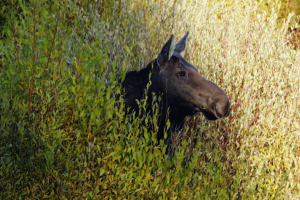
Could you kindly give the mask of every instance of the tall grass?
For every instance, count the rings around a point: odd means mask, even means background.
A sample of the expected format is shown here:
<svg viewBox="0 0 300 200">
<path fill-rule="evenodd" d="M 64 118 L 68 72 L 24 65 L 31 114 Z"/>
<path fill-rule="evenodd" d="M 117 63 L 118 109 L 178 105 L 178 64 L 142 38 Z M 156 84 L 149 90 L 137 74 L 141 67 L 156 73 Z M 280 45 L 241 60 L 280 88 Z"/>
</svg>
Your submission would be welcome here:
<svg viewBox="0 0 300 200">
<path fill-rule="evenodd" d="M 202 1 L 190 0 L 176 1 L 150 0 L 121 1 L 100 1 L 89 4 L 83 1 L 19 1 L 19 11 L 7 16 L 0 43 L 0 198 L 5 199 L 142 199 L 299 199 L 299 83 L 300 51 L 291 48 L 287 31 L 290 17 L 281 25 L 277 24 L 279 6 L 275 3 L 268 13 L 260 9 L 261 4 L 251 1 Z M 175 154 L 171 159 L 164 154 L 166 145 L 155 145 L 156 117 L 143 119 L 132 119 L 125 117 L 119 85 L 127 70 L 139 70 L 155 57 L 172 32 L 179 39 L 188 29 L 190 34 L 186 59 L 197 67 L 201 75 L 219 85 L 228 95 L 232 103 L 232 113 L 228 118 L 217 121 L 206 121 L 201 114 L 189 119 L 183 132 L 175 136 Z M 142 120 L 149 120 L 154 126 L 152 134 L 147 132 Z M 141 107 L 146 103 L 142 100 Z"/>
</svg>

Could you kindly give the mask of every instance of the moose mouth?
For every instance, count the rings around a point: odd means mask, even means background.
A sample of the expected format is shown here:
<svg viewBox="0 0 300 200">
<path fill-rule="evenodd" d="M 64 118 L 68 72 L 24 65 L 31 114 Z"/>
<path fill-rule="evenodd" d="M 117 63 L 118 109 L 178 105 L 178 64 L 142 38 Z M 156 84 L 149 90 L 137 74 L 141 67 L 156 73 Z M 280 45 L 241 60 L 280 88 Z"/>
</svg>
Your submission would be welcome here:
<svg viewBox="0 0 300 200">
<path fill-rule="evenodd" d="M 204 107 L 205 106 L 194 106 L 194 114 L 199 113 L 197 112 L 201 112 L 204 115 L 207 120 L 216 120 L 223 117 L 223 116 L 216 111 L 216 109 L 213 110 L 215 111 L 210 111 L 209 109 Z"/>
<path fill-rule="evenodd" d="M 212 111 L 211 111 L 208 109 L 204 107 L 201 107 L 196 109 L 197 111 L 202 113 L 206 118 L 206 119 L 211 120 L 215 120 L 226 117 L 230 114 L 231 109 L 229 108 L 225 114 L 223 115 L 219 113 L 216 109 L 216 108 Z"/>
<path fill-rule="evenodd" d="M 200 112 L 207 118 L 205 119 L 212 120 L 216 120 L 222 117 L 217 117 L 215 114 L 207 109 L 203 108 L 200 108 Z"/>
</svg>

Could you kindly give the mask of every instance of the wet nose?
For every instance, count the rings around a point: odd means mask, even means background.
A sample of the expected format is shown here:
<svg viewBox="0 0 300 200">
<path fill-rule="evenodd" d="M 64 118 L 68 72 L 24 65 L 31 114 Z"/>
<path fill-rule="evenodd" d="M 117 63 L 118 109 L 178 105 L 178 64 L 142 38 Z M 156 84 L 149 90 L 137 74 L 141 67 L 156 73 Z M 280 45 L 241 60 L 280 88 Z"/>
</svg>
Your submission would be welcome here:
<svg viewBox="0 0 300 200">
<path fill-rule="evenodd" d="M 227 117 L 230 113 L 231 109 L 230 108 L 230 103 L 228 98 L 225 94 L 222 94 L 218 95 L 214 97 L 215 101 L 215 110 L 218 118 L 220 118 Z"/>
</svg>

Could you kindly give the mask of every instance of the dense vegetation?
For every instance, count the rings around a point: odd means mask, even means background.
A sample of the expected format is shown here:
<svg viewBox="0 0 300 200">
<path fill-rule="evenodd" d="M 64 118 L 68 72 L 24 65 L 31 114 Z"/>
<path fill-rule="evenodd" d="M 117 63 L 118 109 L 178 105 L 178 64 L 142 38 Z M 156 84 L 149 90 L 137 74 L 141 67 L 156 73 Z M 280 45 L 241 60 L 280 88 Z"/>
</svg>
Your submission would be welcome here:
<svg viewBox="0 0 300 200">
<path fill-rule="evenodd" d="M 276 4 L 270 3 L 268 13 L 261 9 L 260 2 L 235 0 L 231 1 L 167 1 L 160 0 L 114 1 L 39 1 L 17 1 L 13 4 L 16 9 L 11 10 L 4 6 L 1 11 L 0 76 L 0 199 L 210 199 L 299 199 L 299 166 L 300 162 L 299 121 L 299 79 L 300 51 L 290 46 L 288 28 L 296 18 L 287 16 L 281 23 L 277 23 L 280 9 Z M 176 143 L 175 155 L 171 158 L 165 155 L 164 144 L 155 145 L 156 117 L 143 119 L 152 122 L 154 134 L 149 134 L 140 119 L 124 116 L 124 107 L 120 98 L 116 98 L 120 93 L 119 80 L 123 78 L 127 70 L 139 70 L 158 54 L 161 47 L 172 32 L 179 39 L 187 30 L 191 31 L 186 59 L 198 67 L 200 74 L 220 86 L 230 97 L 232 104 L 232 113 L 228 118 L 217 121 L 207 121 L 200 114 L 190 119 L 181 134 L 175 135 Z M 142 108 L 145 102 L 140 102 Z"/>
</svg>

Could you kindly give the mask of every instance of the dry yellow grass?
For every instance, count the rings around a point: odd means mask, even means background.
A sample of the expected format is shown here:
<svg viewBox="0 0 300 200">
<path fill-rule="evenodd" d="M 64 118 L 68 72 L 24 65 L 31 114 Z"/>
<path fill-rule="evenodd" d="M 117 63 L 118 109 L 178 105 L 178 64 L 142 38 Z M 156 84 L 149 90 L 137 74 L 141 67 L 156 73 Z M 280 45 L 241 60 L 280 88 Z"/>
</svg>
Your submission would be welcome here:
<svg viewBox="0 0 300 200">
<path fill-rule="evenodd" d="M 242 197 L 267 199 L 271 198 L 282 199 L 296 199 L 299 195 L 299 168 L 300 160 L 299 156 L 300 140 L 299 119 L 300 51 L 292 48 L 287 41 L 288 20 L 281 26 L 277 25 L 278 10 L 281 8 L 275 5 L 270 14 L 260 10 L 260 4 L 250 1 L 221 1 L 213 3 L 209 1 L 191 1 L 150 1 L 142 1 L 132 2 L 130 8 L 145 24 L 142 34 L 138 33 L 139 43 L 143 55 L 150 55 L 148 60 L 154 57 L 153 52 L 153 46 L 160 48 L 159 44 L 173 32 L 179 39 L 188 29 L 190 33 L 187 60 L 197 66 L 201 74 L 221 86 L 231 98 L 233 110 L 231 116 L 223 122 L 207 122 L 206 131 L 217 128 L 213 133 L 221 137 L 225 135 L 229 138 L 226 147 L 225 157 L 231 162 L 233 167 L 240 173 Z M 194 134 L 201 134 L 200 130 L 196 128 Z M 137 6 L 140 12 L 134 12 Z M 146 39 L 154 36 L 153 40 Z"/>
</svg>

